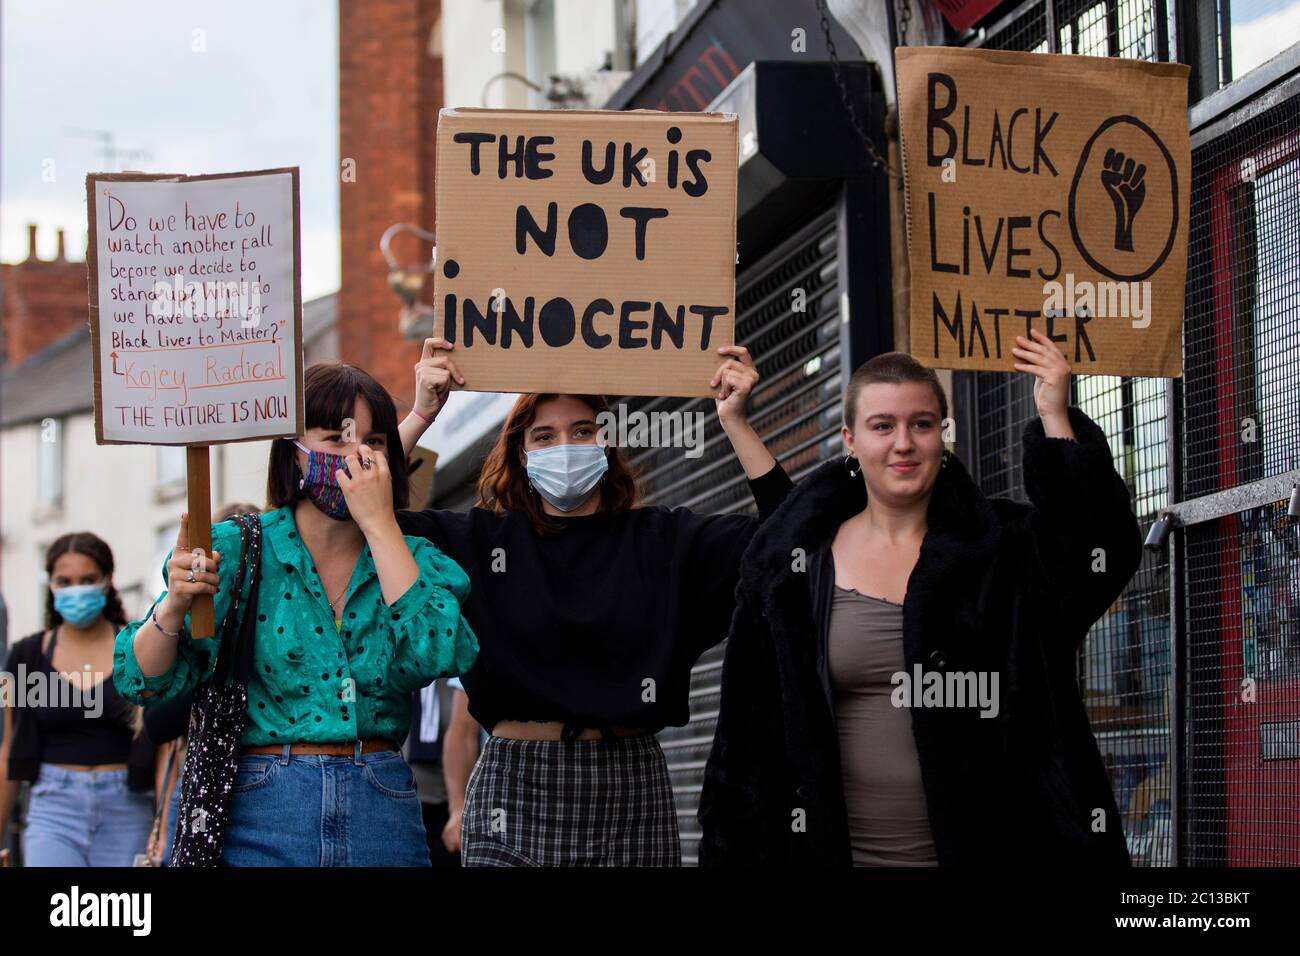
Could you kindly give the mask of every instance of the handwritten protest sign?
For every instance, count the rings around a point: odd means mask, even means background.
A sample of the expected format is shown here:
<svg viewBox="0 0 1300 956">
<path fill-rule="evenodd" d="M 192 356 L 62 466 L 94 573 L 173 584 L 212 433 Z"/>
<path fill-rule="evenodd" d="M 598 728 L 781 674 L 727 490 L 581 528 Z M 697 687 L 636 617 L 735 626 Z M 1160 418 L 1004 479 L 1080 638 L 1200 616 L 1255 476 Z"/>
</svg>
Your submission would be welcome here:
<svg viewBox="0 0 1300 956">
<path fill-rule="evenodd" d="M 1190 161 L 1187 110 L 1188 66 L 1120 59 L 931 47 L 896 50 L 907 203 L 912 355 L 933 368 L 1013 370 L 1015 337 L 1035 327 L 1054 340 L 1078 373 L 1180 377 L 1181 333 L 1186 279 Z"/>
<path fill-rule="evenodd" d="M 531 111 L 443 109 L 438 125 L 437 252 L 434 331 L 456 345 L 455 360 L 470 389 L 507 392 L 564 392 L 691 396 L 711 395 L 708 383 L 721 362 L 716 348 L 733 343 L 736 245 L 737 124 L 734 115 L 648 111 Z"/>
<path fill-rule="evenodd" d="M 286 169 L 196 177 L 141 174 L 92 174 L 86 178 L 90 239 L 88 254 L 90 321 L 92 332 L 96 438 L 99 443 L 207 444 L 300 434 L 302 406 L 298 169 Z"/>
<path fill-rule="evenodd" d="M 87 177 L 89 243 L 87 259 L 96 439 L 99 444 L 142 443 L 187 446 L 188 541 L 199 570 L 211 550 L 210 444 L 298 435 L 303 427 L 298 168 L 216 175 L 178 176 L 136 173 L 92 174 Z M 190 608 L 190 633 L 197 638 L 214 635 L 212 597 L 200 594 Z"/>
</svg>

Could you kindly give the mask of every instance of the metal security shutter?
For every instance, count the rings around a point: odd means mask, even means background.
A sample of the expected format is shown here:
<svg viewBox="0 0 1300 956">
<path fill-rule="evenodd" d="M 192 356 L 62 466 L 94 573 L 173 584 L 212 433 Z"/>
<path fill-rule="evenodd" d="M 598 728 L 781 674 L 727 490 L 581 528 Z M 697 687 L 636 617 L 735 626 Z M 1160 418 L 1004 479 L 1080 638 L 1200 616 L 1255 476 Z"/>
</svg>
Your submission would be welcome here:
<svg viewBox="0 0 1300 956">
<path fill-rule="evenodd" d="M 748 406 L 751 423 L 794 481 L 840 449 L 840 308 L 835 207 L 821 213 L 761 259 L 737 274 L 736 340 L 755 355 L 762 379 Z M 712 399 L 624 397 L 627 411 L 705 412 L 705 450 L 699 458 L 687 459 L 682 448 L 629 449 L 631 461 L 640 469 L 645 504 L 689 508 L 702 513 L 752 512 L 754 507 L 745 476 L 721 430 Z M 665 729 L 659 736 L 671 773 L 682 840 L 683 863 L 696 865 L 699 830 L 696 814 L 704 767 L 713 738 L 718 708 L 723 644 L 705 653 L 693 671 L 690 694 L 691 719 L 686 727 Z M 801 298 L 805 309 L 794 310 Z"/>
</svg>

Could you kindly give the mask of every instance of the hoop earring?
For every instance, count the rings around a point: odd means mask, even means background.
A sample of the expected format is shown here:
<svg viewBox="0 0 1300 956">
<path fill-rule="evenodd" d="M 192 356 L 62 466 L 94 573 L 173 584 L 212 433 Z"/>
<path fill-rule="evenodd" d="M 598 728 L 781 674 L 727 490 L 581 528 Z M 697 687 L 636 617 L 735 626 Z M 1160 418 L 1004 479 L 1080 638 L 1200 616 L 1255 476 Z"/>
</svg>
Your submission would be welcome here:
<svg viewBox="0 0 1300 956">
<path fill-rule="evenodd" d="M 850 461 L 857 462 L 857 459 L 850 454 L 846 454 L 844 462 L 845 468 L 849 476 L 855 478 L 857 477 L 861 470 L 860 463 L 858 469 L 855 471 L 849 464 Z"/>
</svg>

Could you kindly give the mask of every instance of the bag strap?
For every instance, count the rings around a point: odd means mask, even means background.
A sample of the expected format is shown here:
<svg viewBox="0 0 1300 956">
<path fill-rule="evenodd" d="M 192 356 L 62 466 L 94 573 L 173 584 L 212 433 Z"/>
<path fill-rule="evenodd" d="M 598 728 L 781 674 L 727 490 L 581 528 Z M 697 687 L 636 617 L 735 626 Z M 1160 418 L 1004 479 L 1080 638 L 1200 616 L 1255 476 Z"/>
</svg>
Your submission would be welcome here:
<svg viewBox="0 0 1300 956">
<path fill-rule="evenodd" d="M 246 684 L 251 677 L 256 639 L 256 627 L 261 578 L 261 529 L 260 518 L 255 515 L 244 515 L 248 520 L 250 539 L 247 557 L 248 573 L 252 576 L 247 600 L 239 627 L 234 676 L 236 683 Z"/>
<path fill-rule="evenodd" d="M 238 641 L 243 605 L 242 594 L 249 561 L 250 534 L 243 515 L 235 515 L 235 520 L 240 529 L 241 548 L 240 556 L 230 597 L 230 604 L 222 624 L 219 640 L 217 662 L 210 680 L 213 686 L 219 687 L 228 682 L 232 668 L 232 659 L 238 652 Z"/>
</svg>

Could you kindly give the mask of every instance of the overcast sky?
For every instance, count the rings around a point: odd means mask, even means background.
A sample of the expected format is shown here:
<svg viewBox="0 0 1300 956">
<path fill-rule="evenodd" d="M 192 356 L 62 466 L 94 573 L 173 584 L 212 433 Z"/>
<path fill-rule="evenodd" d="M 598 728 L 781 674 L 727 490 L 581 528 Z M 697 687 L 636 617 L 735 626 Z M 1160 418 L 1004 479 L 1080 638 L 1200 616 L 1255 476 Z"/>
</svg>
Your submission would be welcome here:
<svg viewBox="0 0 1300 956">
<path fill-rule="evenodd" d="M 127 169 L 195 174 L 299 165 L 304 298 L 312 298 L 338 289 L 338 48 L 336 0 L 3 0 L 0 12 L 0 260 L 15 263 L 26 256 L 28 222 L 39 224 L 38 253 L 47 258 L 54 254 L 56 227 L 66 229 L 69 258 L 82 259 L 86 236 L 85 176 L 88 172 Z M 111 132 L 116 148 L 148 152 L 109 162 L 102 141 L 76 130 Z"/>
</svg>

